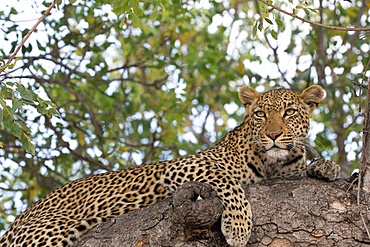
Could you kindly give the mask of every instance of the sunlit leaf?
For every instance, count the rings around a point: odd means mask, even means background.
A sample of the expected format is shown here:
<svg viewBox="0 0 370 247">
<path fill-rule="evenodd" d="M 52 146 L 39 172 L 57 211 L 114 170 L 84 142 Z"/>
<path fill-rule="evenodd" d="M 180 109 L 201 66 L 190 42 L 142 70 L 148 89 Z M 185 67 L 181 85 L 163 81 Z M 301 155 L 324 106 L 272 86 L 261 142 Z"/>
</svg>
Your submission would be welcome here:
<svg viewBox="0 0 370 247">
<path fill-rule="evenodd" d="M 284 25 L 282 20 L 277 18 L 276 20 L 275 18 L 275 22 L 276 22 L 279 27 L 280 25 L 280 27 Z"/>
</svg>

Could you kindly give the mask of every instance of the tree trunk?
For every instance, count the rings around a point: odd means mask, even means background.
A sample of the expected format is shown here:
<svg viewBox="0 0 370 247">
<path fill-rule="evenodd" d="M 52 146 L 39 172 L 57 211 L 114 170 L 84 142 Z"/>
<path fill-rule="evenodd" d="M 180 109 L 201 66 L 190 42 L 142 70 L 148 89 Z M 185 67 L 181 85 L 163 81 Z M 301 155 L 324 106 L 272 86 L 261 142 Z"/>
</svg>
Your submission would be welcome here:
<svg viewBox="0 0 370 247">
<path fill-rule="evenodd" d="M 366 99 L 366 106 L 364 116 L 363 143 L 362 141 L 363 146 L 360 169 L 360 187 L 365 197 L 365 202 L 370 203 L 370 163 L 370 122 L 370 80 L 369 78 L 368 85 Z"/>
<path fill-rule="evenodd" d="M 285 246 L 370 246 L 370 241 L 365 225 L 370 225 L 370 214 L 369 206 L 361 203 L 357 205 L 357 186 L 354 182 L 341 179 L 334 182 L 327 182 L 311 178 L 302 178 L 291 180 L 273 180 L 249 186 L 245 191 L 252 205 L 254 224 L 251 238 L 248 246 L 268 246 L 272 247 Z M 208 185 L 192 182 L 180 187 L 173 197 L 142 209 L 136 210 L 100 225 L 86 234 L 78 241 L 77 246 L 89 247 L 96 246 L 133 246 L 137 247 L 150 246 L 196 246 L 200 247 L 219 246 L 227 246 L 220 229 L 220 222 L 219 218 L 222 212 L 222 204 Z M 204 200 L 196 200 L 198 194 Z"/>
</svg>

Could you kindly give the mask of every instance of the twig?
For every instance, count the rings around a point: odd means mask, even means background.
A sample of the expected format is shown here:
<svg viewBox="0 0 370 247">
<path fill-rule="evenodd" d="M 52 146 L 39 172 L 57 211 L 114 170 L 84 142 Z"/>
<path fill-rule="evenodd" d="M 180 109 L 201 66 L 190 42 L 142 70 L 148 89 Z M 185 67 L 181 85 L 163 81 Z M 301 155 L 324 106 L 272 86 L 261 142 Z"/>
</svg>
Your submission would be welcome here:
<svg viewBox="0 0 370 247">
<path fill-rule="evenodd" d="M 285 82 L 290 86 L 292 85 L 287 79 L 285 76 L 285 74 L 282 70 L 280 66 L 280 63 L 277 51 L 279 46 L 273 47 L 266 34 L 265 32 L 264 34 L 265 40 L 266 40 L 268 45 L 273 52 L 275 60 L 275 63 L 282 78 L 284 82 Z"/>
<path fill-rule="evenodd" d="M 311 21 L 308 20 L 298 16 L 298 15 L 291 13 L 280 8 L 275 6 L 272 4 L 264 0 L 258 0 L 258 1 L 271 7 L 271 8 L 276 10 L 284 14 L 288 15 L 292 17 L 300 20 L 304 22 L 308 23 L 312 25 L 319 26 L 324 28 L 329 29 L 340 31 L 352 31 L 359 32 L 361 31 L 370 32 L 370 28 L 362 27 L 343 27 L 326 25 L 324 24 Z"/>
<path fill-rule="evenodd" d="M 54 0 L 47 10 L 45 12 L 39 19 L 37 22 L 31 29 L 23 39 L 14 52 L 10 57 L 3 67 L 0 68 L 0 72 L 1 74 L 12 61 L 15 57 L 21 48 L 30 36 L 35 30 L 37 27 L 45 18 L 50 12 L 57 2 L 57 0 Z"/>
</svg>

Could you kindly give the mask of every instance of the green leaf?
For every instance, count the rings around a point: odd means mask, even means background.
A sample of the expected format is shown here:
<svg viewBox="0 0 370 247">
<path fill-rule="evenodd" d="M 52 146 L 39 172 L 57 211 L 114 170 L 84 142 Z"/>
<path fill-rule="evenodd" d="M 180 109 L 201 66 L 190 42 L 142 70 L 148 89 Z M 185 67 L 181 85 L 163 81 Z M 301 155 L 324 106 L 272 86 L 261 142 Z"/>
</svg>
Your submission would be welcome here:
<svg viewBox="0 0 370 247">
<path fill-rule="evenodd" d="M 150 16 L 150 18 L 153 22 L 154 21 L 157 19 L 158 15 L 158 7 L 155 7 L 153 11 Z"/>
<path fill-rule="evenodd" d="M 253 37 L 256 37 L 257 29 L 257 22 L 256 22 L 252 29 L 252 33 Z"/>
<path fill-rule="evenodd" d="M 275 19 L 276 22 L 279 27 L 283 26 L 285 24 L 283 24 L 282 20 L 278 19 Z"/>
<path fill-rule="evenodd" d="M 141 27 L 142 27 L 142 24 L 138 16 L 134 13 L 133 13 L 129 16 L 131 16 L 131 20 L 134 26 Z"/>
<path fill-rule="evenodd" d="M 21 138 L 21 133 L 22 135 L 21 127 L 17 124 L 19 123 L 15 122 L 12 127 L 10 131 L 11 131 L 12 134 L 18 138 Z"/>
<path fill-rule="evenodd" d="M 273 23 L 270 19 L 266 17 L 267 18 L 264 18 L 265 21 L 272 25 L 273 25 Z"/>
<path fill-rule="evenodd" d="M 40 103 L 37 107 L 37 111 L 41 114 L 45 114 L 49 111 L 46 110 L 47 106 L 48 108 L 47 104 L 43 103 Z"/>
<path fill-rule="evenodd" d="M 277 39 L 277 32 L 275 30 L 271 30 L 271 35 L 276 41 Z"/>
<path fill-rule="evenodd" d="M 120 22 L 119 27 L 121 28 L 125 26 L 126 24 L 126 19 L 127 18 L 123 17 Z"/>
<path fill-rule="evenodd" d="M 45 52 L 46 50 L 45 46 L 42 46 L 40 42 L 37 40 L 36 41 L 36 42 L 38 50 L 43 51 Z"/>
<path fill-rule="evenodd" d="M 60 5 L 61 5 L 63 0 L 57 0 L 56 4 L 56 8 L 59 10 Z"/>
<path fill-rule="evenodd" d="M 13 122 L 14 121 L 12 116 L 11 116 L 9 107 L 7 106 L 4 108 L 3 123 L 6 128 L 10 130 L 12 126 Z"/>
<path fill-rule="evenodd" d="M 138 0 L 134 0 L 133 6 L 132 7 L 133 11 L 132 12 L 139 17 L 142 17 L 144 15 L 143 11 L 139 5 L 139 1 Z"/>
<path fill-rule="evenodd" d="M 26 89 L 23 84 L 18 83 L 17 86 L 17 91 L 20 93 L 22 100 L 26 102 L 27 103 L 35 103 L 33 102 L 37 100 L 37 95 L 31 90 Z"/>
<path fill-rule="evenodd" d="M 20 121 L 16 121 L 16 123 L 22 131 L 23 132 L 27 133 L 25 134 L 30 134 L 31 132 L 31 130 L 26 126 L 24 122 Z"/>
<path fill-rule="evenodd" d="M 32 154 L 35 154 L 35 147 L 33 143 L 32 143 L 30 138 L 27 134 L 26 135 L 23 131 L 20 139 L 22 145 L 25 150 Z"/>
<path fill-rule="evenodd" d="M 258 30 L 261 31 L 262 31 L 263 27 L 263 23 L 264 22 L 260 21 L 258 26 Z"/>
<path fill-rule="evenodd" d="M 16 9 L 12 7 L 11 8 L 9 14 L 12 15 L 17 15 L 18 13 Z"/>
<path fill-rule="evenodd" d="M 13 98 L 12 102 L 11 115 L 14 115 L 17 110 L 18 109 L 22 106 L 22 102 L 21 104 L 20 100 L 16 99 Z"/>
</svg>

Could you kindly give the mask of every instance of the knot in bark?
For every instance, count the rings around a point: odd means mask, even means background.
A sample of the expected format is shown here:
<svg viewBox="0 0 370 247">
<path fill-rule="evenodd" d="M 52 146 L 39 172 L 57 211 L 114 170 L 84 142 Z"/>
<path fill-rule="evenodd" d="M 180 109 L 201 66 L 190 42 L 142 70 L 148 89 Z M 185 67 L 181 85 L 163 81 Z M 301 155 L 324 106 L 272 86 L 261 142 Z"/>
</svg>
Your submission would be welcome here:
<svg viewBox="0 0 370 247">
<path fill-rule="evenodd" d="M 210 185 L 204 183 L 194 182 L 189 182 L 179 187 L 179 189 L 173 194 L 173 206 L 174 208 L 173 221 L 180 223 L 188 227 L 193 228 L 209 228 L 215 224 L 220 217 L 223 210 L 223 206 L 220 200 L 217 196 L 216 190 L 215 192 Z"/>
</svg>

